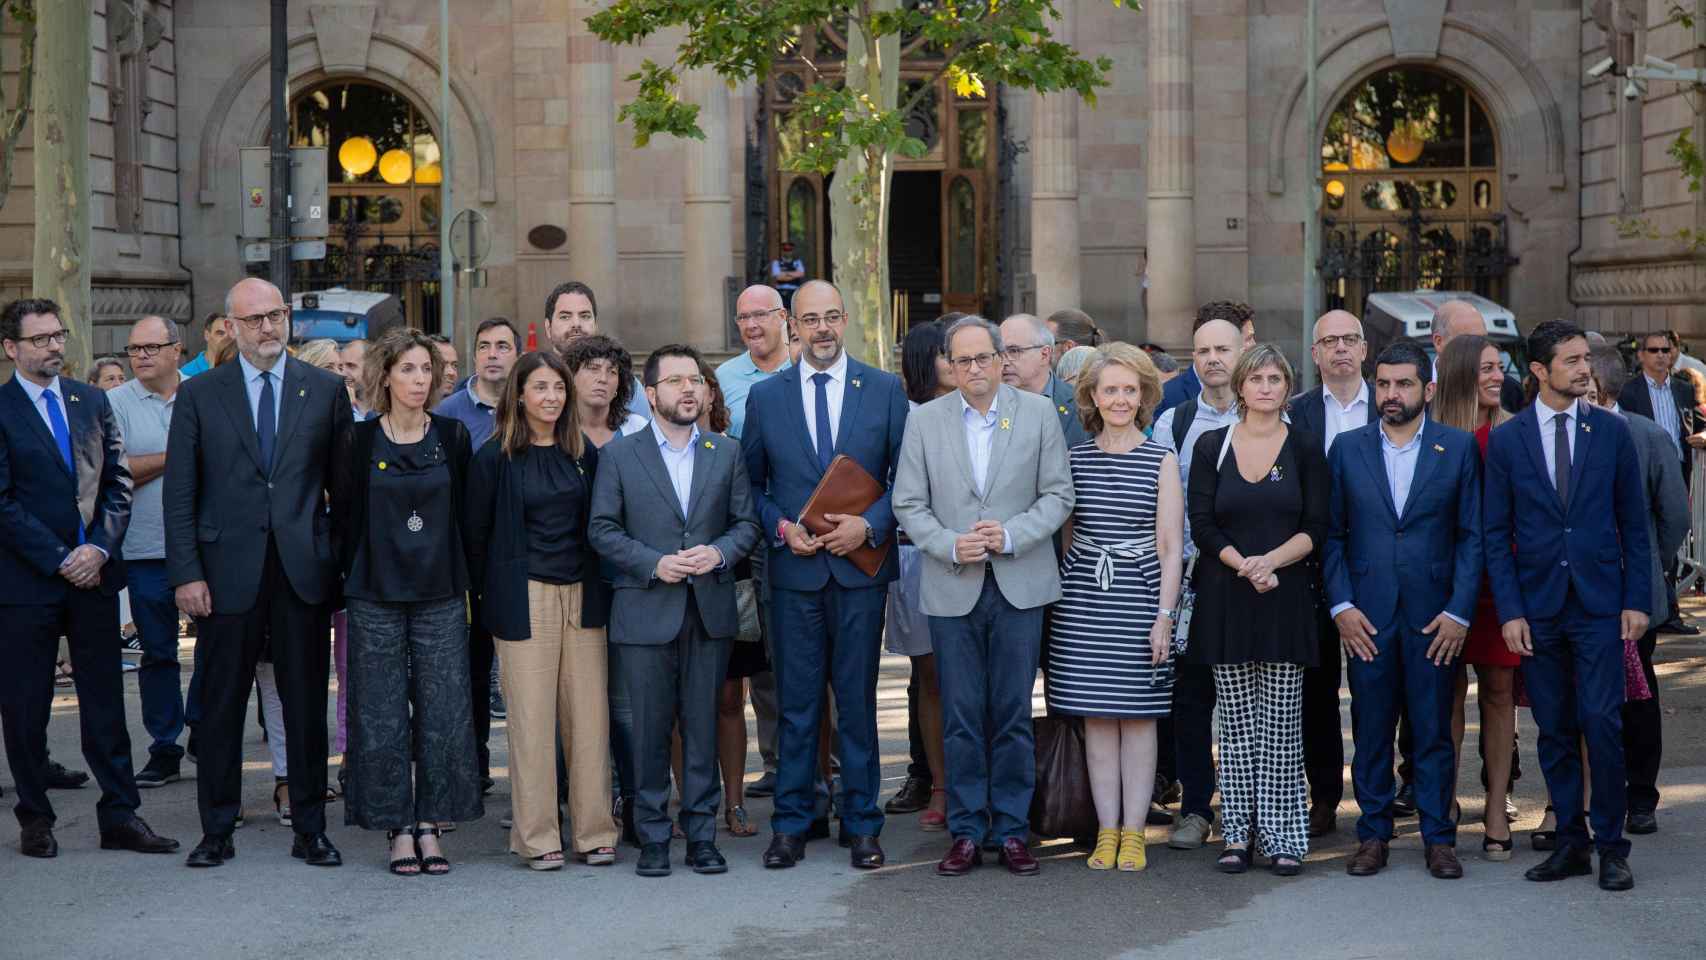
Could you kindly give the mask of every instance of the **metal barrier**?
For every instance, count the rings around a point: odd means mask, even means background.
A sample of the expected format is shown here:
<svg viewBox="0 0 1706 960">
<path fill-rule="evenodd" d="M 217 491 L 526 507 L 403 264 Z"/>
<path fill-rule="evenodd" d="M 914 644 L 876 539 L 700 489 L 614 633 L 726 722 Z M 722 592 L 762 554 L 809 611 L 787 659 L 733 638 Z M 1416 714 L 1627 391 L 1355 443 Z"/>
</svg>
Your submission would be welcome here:
<svg viewBox="0 0 1706 960">
<path fill-rule="evenodd" d="M 1687 590 L 1696 588 L 1706 581 L 1706 486 L 1701 485 L 1706 482 L 1706 450 L 1691 447 L 1691 459 L 1690 536 L 1679 552 L 1679 561 L 1676 588 L 1679 594 Z"/>
</svg>

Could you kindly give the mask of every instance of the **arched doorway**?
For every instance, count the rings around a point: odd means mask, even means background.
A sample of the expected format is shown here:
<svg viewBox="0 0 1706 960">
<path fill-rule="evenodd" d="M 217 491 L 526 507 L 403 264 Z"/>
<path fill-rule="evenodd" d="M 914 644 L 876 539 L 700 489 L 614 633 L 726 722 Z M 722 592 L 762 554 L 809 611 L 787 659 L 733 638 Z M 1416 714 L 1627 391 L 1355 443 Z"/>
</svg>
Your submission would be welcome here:
<svg viewBox="0 0 1706 960">
<path fill-rule="evenodd" d="M 435 332 L 440 324 L 438 245 L 442 174 L 439 142 L 428 120 L 405 96 L 371 81 L 342 79 L 318 85 L 291 100 L 292 145 L 327 147 L 328 217 L 330 229 L 325 260 L 299 262 L 292 274 L 292 293 L 339 287 L 392 294 L 399 299 L 408 325 Z"/>
<path fill-rule="evenodd" d="M 1436 69 L 1406 66 L 1384 70 L 1364 80 L 1343 97 L 1329 117 L 1320 150 L 1322 187 L 1318 200 L 1323 223 L 1321 269 L 1326 305 L 1361 314 L 1369 293 L 1421 289 L 1467 290 L 1504 303 L 1510 266 L 1501 193 L 1500 154 L 1494 125 L 1483 101 L 1461 81 Z"/>
</svg>

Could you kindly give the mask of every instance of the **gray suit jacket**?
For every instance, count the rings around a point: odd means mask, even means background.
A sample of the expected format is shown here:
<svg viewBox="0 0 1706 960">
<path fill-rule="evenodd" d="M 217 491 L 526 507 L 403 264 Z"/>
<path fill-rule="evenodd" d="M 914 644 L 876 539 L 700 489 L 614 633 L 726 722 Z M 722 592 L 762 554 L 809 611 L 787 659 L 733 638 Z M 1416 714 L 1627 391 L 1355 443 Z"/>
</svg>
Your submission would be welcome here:
<svg viewBox="0 0 1706 960">
<path fill-rule="evenodd" d="M 612 644 L 659 645 L 674 641 L 680 630 L 690 598 L 696 605 L 707 634 L 714 638 L 733 637 L 738 631 L 734 567 L 759 541 L 760 531 L 739 442 L 717 434 L 701 433 L 696 441 L 688 517 L 683 515 L 651 428 L 615 440 L 600 450 L 587 535 L 595 551 L 614 568 L 614 596 L 608 632 Z M 655 568 L 661 556 L 706 543 L 721 551 L 725 565 L 714 571 L 673 585 L 654 579 Z"/>
<path fill-rule="evenodd" d="M 1651 511 L 1648 520 L 1650 540 L 1654 546 L 1651 556 L 1653 605 L 1650 621 L 1655 626 L 1669 620 L 1674 611 L 1670 610 L 1663 569 L 1676 555 L 1689 531 L 1691 522 L 1687 491 L 1676 466 L 1676 446 L 1663 428 L 1650 418 L 1623 409 L 1637 453 Z"/>
<path fill-rule="evenodd" d="M 954 562 L 954 541 L 980 520 L 995 519 L 1005 526 L 1013 553 L 991 558 L 996 581 L 1006 601 L 1025 610 L 1059 600 L 1061 591 L 1052 537 L 1071 514 L 1075 497 L 1060 417 L 1051 399 L 1001 385 L 996 400 L 999 419 L 992 441 L 984 495 L 976 493 L 964 424 L 962 395 L 956 391 L 921 406 L 909 417 L 893 487 L 893 503 L 898 522 L 924 554 L 921 607 L 928 616 L 963 616 L 972 610 L 983 588 L 984 564 L 961 565 Z"/>
</svg>

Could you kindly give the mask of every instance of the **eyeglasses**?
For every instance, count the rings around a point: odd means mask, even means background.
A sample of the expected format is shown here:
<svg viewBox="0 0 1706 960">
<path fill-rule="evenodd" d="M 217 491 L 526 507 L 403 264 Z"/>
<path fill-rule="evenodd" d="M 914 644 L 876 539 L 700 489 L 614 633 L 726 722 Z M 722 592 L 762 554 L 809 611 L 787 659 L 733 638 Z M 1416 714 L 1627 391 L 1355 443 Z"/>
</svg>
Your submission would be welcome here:
<svg viewBox="0 0 1706 960">
<path fill-rule="evenodd" d="M 289 308 L 279 308 L 266 312 L 243 316 L 236 316 L 230 317 L 251 330 L 259 330 L 264 320 L 273 326 L 282 328 L 290 316 Z"/>
<path fill-rule="evenodd" d="M 832 311 L 823 315 L 809 314 L 796 317 L 796 323 L 805 329 L 810 330 L 822 327 L 838 326 L 846 320 L 846 313 Z"/>
<path fill-rule="evenodd" d="M 1316 340 L 1315 345 L 1329 350 L 1337 348 L 1341 344 L 1348 348 L 1353 348 L 1362 343 L 1364 338 L 1359 334 L 1350 333 L 1341 335 L 1327 335 Z"/>
<path fill-rule="evenodd" d="M 752 322 L 760 322 L 783 309 L 779 307 L 774 308 L 769 308 L 736 315 L 735 320 L 737 324 L 743 325 Z"/>
<path fill-rule="evenodd" d="M 653 382 L 651 386 L 667 385 L 673 389 L 681 389 L 689 386 L 697 388 L 705 385 L 706 379 L 701 375 L 693 375 L 689 376 L 675 375 Z"/>
<path fill-rule="evenodd" d="M 952 362 L 956 369 L 963 371 L 969 371 L 975 366 L 981 369 L 986 369 L 992 366 L 997 358 L 997 354 L 989 352 L 952 358 Z"/>
<path fill-rule="evenodd" d="M 1043 349 L 1042 344 L 1027 346 L 1009 346 L 1004 349 L 1003 354 L 1008 362 L 1018 362 L 1027 352 Z"/>
<path fill-rule="evenodd" d="M 1662 347 L 1644 347 L 1643 352 L 1663 355 L 1667 355 L 1672 352 L 1672 348 L 1667 345 Z"/>
<path fill-rule="evenodd" d="M 62 346 L 68 341 L 68 331 L 62 329 L 55 332 L 19 338 L 22 342 L 27 342 L 35 349 L 46 349 L 50 343 Z"/>
<path fill-rule="evenodd" d="M 162 350 L 168 347 L 178 346 L 176 341 L 169 342 L 136 344 L 130 344 L 125 347 L 125 353 L 131 357 L 154 357 Z"/>
</svg>

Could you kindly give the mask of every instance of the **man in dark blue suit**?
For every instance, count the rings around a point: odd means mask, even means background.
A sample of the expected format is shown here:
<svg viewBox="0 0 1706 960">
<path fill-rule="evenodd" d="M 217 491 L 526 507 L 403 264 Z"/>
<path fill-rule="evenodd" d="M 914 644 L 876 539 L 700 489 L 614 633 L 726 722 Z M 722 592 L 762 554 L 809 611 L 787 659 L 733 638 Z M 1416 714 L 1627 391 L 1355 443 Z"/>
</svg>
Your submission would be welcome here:
<svg viewBox="0 0 1706 960">
<path fill-rule="evenodd" d="M 1325 586 L 1330 609 L 1348 655 L 1354 736 L 1353 785 L 1362 814 L 1357 825 L 1360 847 L 1346 865 L 1351 876 L 1371 876 L 1385 865 L 1393 832 L 1393 742 L 1401 702 L 1407 706 L 1414 732 L 1415 785 L 1428 871 L 1438 879 L 1458 879 L 1464 873 L 1455 852 L 1456 828 L 1449 812 L 1455 790 L 1455 748 L 1450 734 L 1456 665 L 1477 600 L 1483 564 L 1479 455 L 1472 435 L 1428 420 L 1423 413 L 1433 394 L 1430 360 L 1417 344 L 1401 340 L 1384 349 L 1377 361 L 1374 398 L 1382 420 L 1340 436 L 1330 454 L 1332 524 L 1324 549 Z"/>
<path fill-rule="evenodd" d="M 1536 327 L 1528 341 L 1529 368 L 1539 384 L 1538 401 L 1492 432 L 1487 448 L 1484 523 L 1487 570 L 1506 644 L 1524 657 L 1523 676 L 1540 733 L 1538 751 L 1558 823 L 1556 851 L 1525 874 L 1530 881 L 1550 881 L 1591 873 L 1579 741 L 1585 737 L 1593 781 L 1591 816 L 1603 890 L 1626 890 L 1634 886 L 1623 829 L 1626 798 L 1620 711 L 1624 702 L 1623 644 L 1645 633 L 1652 605 L 1647 508 L 1639 461 L 1628 427 L 1619 417 L 1580 402 L 1591 386 L 1590 347 L 1580 328 L 1551 320 Z"/>
<path fill-rule="evenodd" d="M 127 580 L 119 552 L 130 518 L 132 483 L 118 426 L 103 391 L 61 376 L 67 334 L 57 304 L 44 298 L 9 302 L 0 313 L 0 340 L 17 373 L 0 388 L 0 603 L 6 628 L 0 631 L 0 714 L 7 757 L 16 784 L 21 853 L 40 858 L 56 857 L 55 815 L 47 796 L 47 729 L 53 692 L 52 676 L 60 637 L 66 636 L 74 672 L 84 754 L 103 792 L 96 808 L 102 848 L 164 854 L 178 848 L 178 842 L 157 836 L 135 813 L 141 802 L 134 779 L 121 680 L 117 594 Z"/>
<path fill-rule="evenodd" d="M 909 409 L 900 379 L 848 357 L 842 345 L 848 319 L 840 293 L 826 281 L 809 281 L 795 293 L 793 325 L 804 343 L 799 364 L 751 388 L 741 440 L 765 538 L 776 642 L 773 651 L 779 703 L 778 770 L 772 841 L 762 859 L 767 868 L 787 868 L 803 857 L 807 834 L 825 832 L 828 826 L 814 817 L 819 728 L 826 679 L 835 692 L 844 798 L 840 828 L 855 868 L 877 868 L 885 862 L 878 840 L 884 818 L 876 803 L 881 774 L 875 715 L 875 690 L 887 588 L 896 575 L 897 559 L 891 550 L 874 577 L 865 575 L 845 556 L 859 546 L 888 544 L 896 528 L 889 492 Z M 796 521 L 836 454 L 849 456 L 883 487 L 883 495 L 862 515 L 828 515 L 838 528 L 816 537 Z"/>
</svg>

